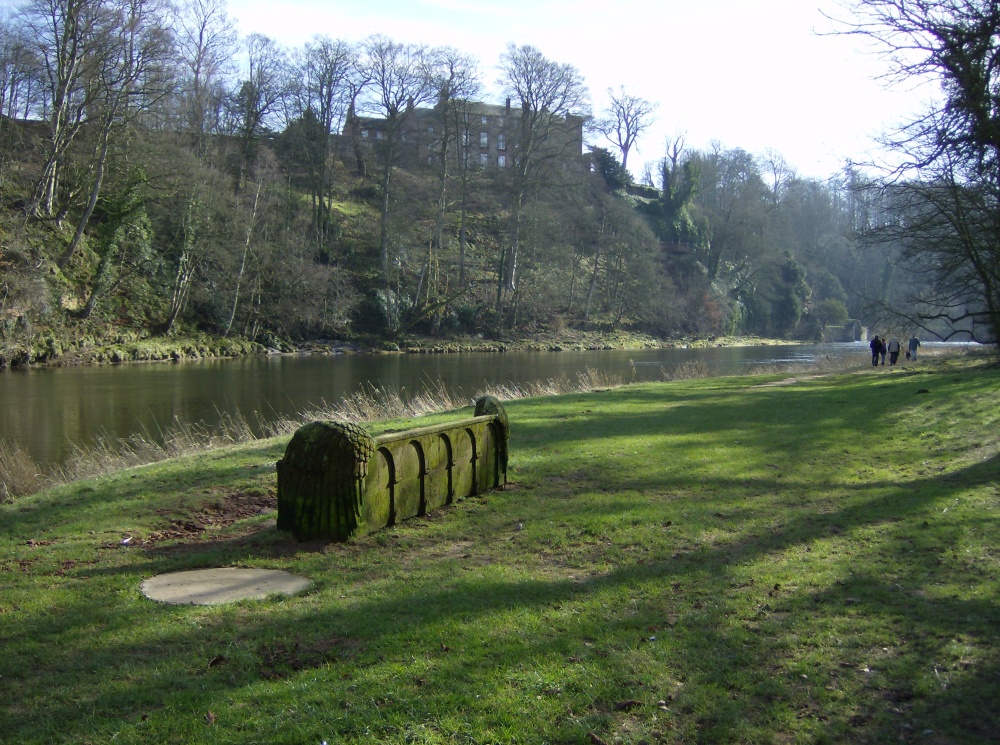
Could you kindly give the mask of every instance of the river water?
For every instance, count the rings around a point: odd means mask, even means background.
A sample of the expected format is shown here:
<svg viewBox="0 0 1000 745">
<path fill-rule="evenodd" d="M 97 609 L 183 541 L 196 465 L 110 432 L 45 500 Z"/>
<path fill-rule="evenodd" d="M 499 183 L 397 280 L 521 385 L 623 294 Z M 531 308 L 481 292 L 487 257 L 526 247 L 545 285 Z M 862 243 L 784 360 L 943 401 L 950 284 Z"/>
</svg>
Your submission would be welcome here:
<svg viewBox="0 0 1000 745">
<path fill-rule="evenodd" d="M 239 414 L 249 421 L 282 419 L 338 400 L 370 385 L 412 393 L 441 381 L 450 390 L 472 399 L 487 383 L 523 384 L 565 376 L 571 379 L 589 368 L 631 380 L 634 366 L 636 380 L 657 380 L 684 363 L 702 362 L 713 375 L 729 375 L 766 365 L 806 366 L 819 359 L 856 359 L 859 365 L 869 359 L 866 342 L 850 344 L 791 345 L 692 349 L 436 354 L 401 354 L 295 355 L 158 363 L 0 371 L 0 439 L 18 444 L 43 466 L 62 462 L 74 446 L 87 448 L 101 438 L 124 438 L 137 434 L 153 439 L 176 422 L 214 426 L 225 415 Z M 925 344 L 921 351 L 932 351 L 935 346 L 958 346 Z"/>
</svg>

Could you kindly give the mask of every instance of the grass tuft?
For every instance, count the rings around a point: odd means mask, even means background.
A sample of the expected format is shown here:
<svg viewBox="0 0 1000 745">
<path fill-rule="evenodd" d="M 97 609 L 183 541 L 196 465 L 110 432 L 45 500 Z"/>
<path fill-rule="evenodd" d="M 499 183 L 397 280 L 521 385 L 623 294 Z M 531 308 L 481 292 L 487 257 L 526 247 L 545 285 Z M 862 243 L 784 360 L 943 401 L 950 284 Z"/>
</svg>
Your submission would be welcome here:
<svg viewBox="0 0 1000 745">
<path fill-rule="evenodd" d="M 17 497 L 37 492 L 50 484 L 49 479 L 42 475 L 40 467 L 28 453 L 17 443 L 0 438 L 0 503 L 10 503 Z"/>
<path fill-rule="evenodd" d="M 672 381 L 689 380 L 709 377 L 711 374 L 709 367 L 703 360 L 692 360 L 676 366 L 670 370 L 661 369 L 661 379 L 665 381 Z"/>
</svg>

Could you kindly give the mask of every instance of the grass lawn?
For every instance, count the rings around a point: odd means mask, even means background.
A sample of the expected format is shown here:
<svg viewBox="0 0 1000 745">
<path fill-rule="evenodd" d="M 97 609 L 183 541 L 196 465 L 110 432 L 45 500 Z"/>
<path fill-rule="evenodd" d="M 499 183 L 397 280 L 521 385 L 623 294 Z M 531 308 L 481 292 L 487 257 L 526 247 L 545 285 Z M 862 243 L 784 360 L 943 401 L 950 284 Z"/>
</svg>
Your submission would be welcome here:
<svg viewBox="0 0 1000 745">
<path fill-rule="evenodd" d="M 796 379 L 785 375 L 702 379 L 509 402 L 512 484 L 505 490 L 466 499 L 445 510 L 345 544 L 299 543 L 274 529 L 275 466 L 288 439 L 258 442 L 63 486 L 0 507 L 0 743 L 745 743 L 850 742 L 980 743 L 1000 741 L 1000 444 L 1000 370 L 986 358 L 957 358 L 912 366 Z M 308 576 L 315 585 L 302 595 L 208 607 L 160 605 L 142 597 L 139 583 L 157 573 L 213 566 L 275 567 Z"/>
</svg>

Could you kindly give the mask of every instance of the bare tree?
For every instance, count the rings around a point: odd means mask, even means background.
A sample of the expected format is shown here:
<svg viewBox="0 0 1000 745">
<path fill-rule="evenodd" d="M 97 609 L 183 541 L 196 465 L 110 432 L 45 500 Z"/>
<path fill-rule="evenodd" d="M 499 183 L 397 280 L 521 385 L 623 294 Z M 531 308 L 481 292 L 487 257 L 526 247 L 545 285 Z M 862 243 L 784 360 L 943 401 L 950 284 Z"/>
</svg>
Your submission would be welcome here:
<svg viewBox="0 0 1000 745">
<path fill-rule="evenodd" d="M 40 180 L 29 209 L 35 215 L 53 215 L 56 210 L 56 201 L 62 167 L 71 145 L 88 120 L 100 89 L 94 82 L 99 79 L 99 70 L 108 43 L 114 33 L 102 0 L 30 0 L 22 8 L 20 19 L 24 26 L 26 35 L 41 60 L 46 85 L 48 136 L 47 150 Z"/>
<path fill-rule="evenodd" d="M 364 42 L 366 78 L 369 82 L 367 108 L 382 119 L 375 143 L 381 166 L 380 182 L 381 190 L 379 255 L 383 281 L 384 301 L 389 331 L 396 331 L 398 327 L 397 311 L 392 288 L 390 249 L 390 214 L 393 201 L 393 174 L 401 159 L 402 140 L 414 108 L 431 100 L 435 92 L 428 50 L 423 46 L 399 43 L 382 36 L 373 36 Z"/>
<path fill-rule="evenodd" d="M 229 128 L 235 137 L 239 152 L 239 163 L 235 181 L 236 191 L 240 190 L 249 170 L 254 166 L 257 157 L 260 140 L 273 124 L 277 124 L 283 101 L 288 89 L 289 73 L 286 53 L 272 38 L 256 33 L 248 36 L 245 43 L 247 52 L 245 74 L 230 97 L 229 110 Z"/>
<path fill-rule="evenodd" d="M 95 82 L 97 89 L 94 105 L 97 138 L 90 161 L 91 181 L 88 198 L 78 220 L 74 235 L 57 264 L 64 268 L 80 244 L 101 192 L 113 132 L 127 127 L 142 113 L 170 91 L 172 82 L 169 72 L 172 49 L 171 37 L 167 29 L 163 5 L 157 0 L 116 0 L 106 6 L 114 32 L 108 37 Z"/>
<path fill-rule="evenodd" d="M 1000 340 L 1000 282 L 997 275 L 1000 256 L 1000 134 L 1000 4 L 993 0 L 858 0 L 850 5 L 856 18 L 846 24 L 846 32 L 872 40 L 889 57 L 891 78 L 898 81 L 936 80 L 944 93 L 939 103 L 883 139 L 900 158 L 889 189 L 896 219 L 864 234 L 867 241 L 884 245 L 887 239 L 899 244 L 904 265 L 924 279 L 927 290 L 894 310 L 917 325 L 944 324 L 946 335 L 960 331 L 984 340 Z"/>
<path fill-rule="evenodd" d="M 780 153 L 772 149 L 767 149 L 761 157 L 761 164 L 770 184 L 772 206 L 777 206 L 780 201 L 784 189 L 795 177 L 795 172 Z"/>
<path fill-rule="evenodd" d="M 291 141 L 299 162 L 306 172 L 313 202 L 313 224 L 321 255 L 325 255 L 325 246 L 334 231 L 331 212 L 332 199 L 330 169 L 331 137 L 341 131 L 352 101 L 357 73 L 357 49 L 350 43 L 325 37 L 317 37 L 294 55 L 291 94 L 287 97 L 285 131 Z"/>
<path fill-rule="evenodd" d="M 264 177 L 261 171 L 257 176 L 254 186 L 252 199 L 247 200 L 245 207 L 237 213 L 244 222 L 241 258 L 238 270 L 236 273 L 232 304 L 228 319 L 222 332 L 222 336 L 228 336 L 234 323 L 241 298 L 241 290 L 244 278 L 248 271 L 248 262 L 254 258 L 254 247 L 259 229 L 260 215 L 262 210 L 261 201 L 261 196 L 264 185 Z"/>
<path fill-rule="evenodd" d="M 472 170 L 468 153 L 467 123 L 481 88 L 476 60 L 451 48 L 441 48 L 434 53 L 434 86 L 438 92 L 437 106 L 439 135 L 436 140 L 437 150 L 435 160 L 439 185 L 434 226 L 425 263 L 429 272 L 434 250 L 443 248 L 445 222 L 450 202 L 449 187 L 453 177 L 457 183 L 459 262 L 458 288 L 466 287 L 466 264 L 468 200 Z M 432 283 L 428 280 L 428 294 Z"/>
<path fill-rule="evenodd" d="M 500 60 L 500 84 L 508 95 L 519 104 L 520 109 L 515 129 L 513 181 L 510 209 L 511 216 L 506 247 L 502 255 L 497 288 L 497 313 L 498 323 L 503 314 L 506 295 L 517 292 L 522 215 L 526 198 L 541 182 L 543 164 L 561 160 L 583 146 L 576 133 L 589 113 L 589 94 L 581 74 L 574 66 L 549 61 L 537 48 L 510 44 Z"/>
<path fill-rule="evenodd" d="M 23 29 L 11 24 L 5 16 L 0 15 L 0 183 L 6 181 L 6 166 L 9 159 L 18 157 L 26 151 L 22 144 L 27 136 L 25 130 L 14 121 L 20 118 L 26 119 L 39 109 L 43 87 L 39 60 L 24 35 Z"/>
<path fill-rule="evenodd" d="M 179 61 L 183 69 L 180 102 L 182 123 L 191 134 L 195 151 L 200 158 L 205 156 L 209 135 L 218 129 L 225 96 L 225 79 L 231 73 L 237 46 L 237 35 L 232 22 L 227 15 L 226 0 L 186 0 L 178 8 L 174 30 Z"/>
<path fill-rule="evenodd" d="M 970 183 L 956 164 L 942 161 L 935 164 L 933 179 L 913 179 L 880 185 L 881 219 L 862 227 L 861 240 L 867 247 L 877 249 L 886 257 L 881 279 L 868 288 L 865 297 L 869 314 L 888 323 L 899 322 L 948 338 L 959 336 L 985 342 L 995 341 L 1000 313 L 1000 213 L 996 191 L 981 182 Z"/>
<path fill-rule="evenodd" d="M 355 64 L 354 74 L 350 78 L 348 84 L 350 89 L 348 110 L 346 116 L 345 129 L 348 135 L 355 160 L 355 164 L 357 175 L 363 178 L 368 176 L 368 153 L 362 142 L 362 130 L 358 106 L 363 104 L 361 99 L 370 83 L 370 68 L 367 63 L 367 59 L 362 49 Z"/>
<path fill-rule="evenodd" d="M 658 104 L 628 93 L 623 86 L 616 91 L 610 87 L 607 91 L 610 101 L 605 111 L 605 116 L 596 122 L 596 128 L 613 144 L 619 149 L 622 159 L 622 167 L 627 169 L 627 159 L 637 140 L 652 124 L 655 120 L 654 114 Z"/>
<path fill-rule="evenodd" d="M 3 18 L 0 22 L 0 113 L 11 119 L 28 118 L 38 101 L 42 73 L 39 61 L 22 29 L 13 25 Z"/>
<path fill-rule="evenodd" d="M 170 333 L 178 317 L 186 305 L 189 297 L 191 287 L 197 273 L 200 261 L 198 250 L 199 243 L 204 239 L 199 233 L 203 222 L 201 214 L 204 205 L 192 194 L 185 203 L 178 238 L 179 247 L 167 317 L 156 330 L 165 335 Z"/>
</svg>

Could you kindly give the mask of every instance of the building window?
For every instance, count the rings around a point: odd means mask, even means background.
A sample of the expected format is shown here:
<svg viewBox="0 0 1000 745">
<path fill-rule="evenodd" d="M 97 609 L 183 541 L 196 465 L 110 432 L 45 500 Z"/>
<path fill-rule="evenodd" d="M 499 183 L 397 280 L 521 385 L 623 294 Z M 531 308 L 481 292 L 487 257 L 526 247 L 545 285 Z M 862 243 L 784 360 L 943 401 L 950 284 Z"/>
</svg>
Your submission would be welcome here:
<svg viewBox="0 0 1000 745">
<path fill-rule="evenodd" d="M 428 126 L 427 129 L 427 133 L 430 134 L 434 134 L 434 127 L 432 126 Z"/>
<path fill-rule="evenodd" d="M 484 117 L 481 117 L 481 124 L 486 125 L 488 122 L 488 120 L 486 116 L 482 116 Z"/>
<path fill-rule="evenodd" d="M 498 136 L 498 144 L 497 146 L 499 150 L 505 150 L 505 135 L 501 133 Z"/>
<path fill-rule="evenodd" d="M 480 165 L 485 167 L 488 163 L 488 154 L 486 153 L 481 153 L 480 156 Z"/>
<path fill-rule="evenodd" d="M 369 136 L 369 130 L 362 130 L 361 133 L 362 139 L 368 140 Z"/>
<path fill-rule="evenodd" d="M 383 140 L 384 138 L 384 133 L 380 130 L 376 132 L 376 140 Z"/>
<path fill-rule="evenodd" d="M 480 133 L 480 147 L 484 148 L 488 147 L 488 133 L 484 131 Z"/>
<path fill-rule="evenodd" d="M 462 139 L 462 143 L 464 146 L 468 146 L 469 142 L 469 133 L 466 129 L 463 133 Z"/>
<path fill-rule="evenodd" d="M 501 169 L 502 168 L 506 167 L 506 156 L 504 155 L 499 155 L 498 158 L 498 165 Z"/>
</svg>

